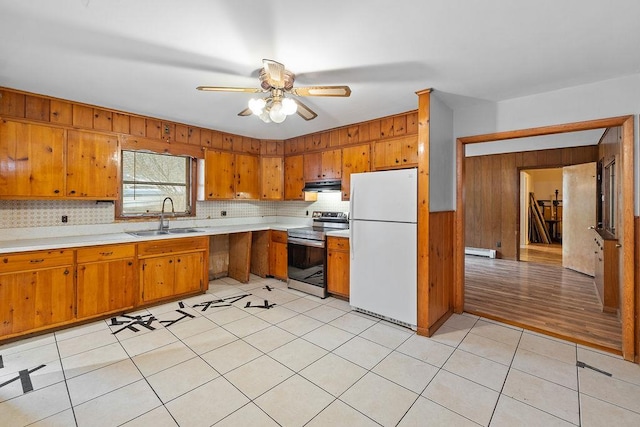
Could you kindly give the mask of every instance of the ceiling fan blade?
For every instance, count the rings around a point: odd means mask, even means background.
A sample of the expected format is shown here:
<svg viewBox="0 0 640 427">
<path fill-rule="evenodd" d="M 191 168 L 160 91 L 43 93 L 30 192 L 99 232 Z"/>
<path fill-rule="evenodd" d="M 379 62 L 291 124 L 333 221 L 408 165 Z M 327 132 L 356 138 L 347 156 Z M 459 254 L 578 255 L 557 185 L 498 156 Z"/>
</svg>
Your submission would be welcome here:
<svg viewBox="0 0 640 427">
<path fill-rule="evenodd" d="M 351 93 L 351 89 L 347 86 L 312 86 L 310 87 L 300 87 L 291 89 L 291 93 L 298 96 L 324 96 L 345 97 L 349 97 Z"/>
<path fill-rule="evenodd" d="M 268 81 L 271 86 L 276 88 L 280 88 L 284 87 L 284 73 L 285 69 L 284 65 L 278 62 L 271 60 L 267 59 L 263 59 L 263 65 L 268 77 Z"/>
<path fill-rule="evenodd" d="M 304 104 L 298 100 L 292 98 L 291 97 L 298 106 L 296 113 L 299 115 L 304 119 L 308 121 L 313 119 L 318 116 L 317 115 L 316 113 Z"/>
<path fill-rule="evenodd" d="M 233 92 L 239 92 L 256 93 L 260 93 L 265 91 L 260 88 L 250 88 L 228 87 L 204 86 L 199 86 L 195 89 L 202 91 L 210 91 Z"/>
<path fill-rule="evenodd" d="M 249 116 L 253 114 L 250 108 L 247 108 L 238 113 L 238 116 L 243 116 L 241 117 L 248 116 Z"/>
</svg>

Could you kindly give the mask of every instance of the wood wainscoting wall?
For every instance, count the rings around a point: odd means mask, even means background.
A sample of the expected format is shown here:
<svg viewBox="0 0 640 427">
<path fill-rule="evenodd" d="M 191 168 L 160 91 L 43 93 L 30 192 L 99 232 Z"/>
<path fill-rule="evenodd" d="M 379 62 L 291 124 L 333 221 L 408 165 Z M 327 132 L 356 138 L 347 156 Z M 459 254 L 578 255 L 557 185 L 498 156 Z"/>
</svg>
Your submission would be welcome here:
<svg viewBox="0 0 640 427">
<path fill-rule="evenodd" d="M 454 229 L 455 211 L 429 212 L 429 298 L 428 323 L 431 334 L 453 313 L 453 290 L 454 274 L 453 263 L 455 236 Z"/>
<path fill-rule="evenodd" d="M 492 249 L 496 250 L 499 258 L 517 260 L 519 248 L 518 241 L 519 207 L 519 170 L 529 168 L 554 168 L 598 161 L 598 145 L 586 146 L 468 157 L 464 158 L 465 166 L 465 246 Z"/>
</svg>

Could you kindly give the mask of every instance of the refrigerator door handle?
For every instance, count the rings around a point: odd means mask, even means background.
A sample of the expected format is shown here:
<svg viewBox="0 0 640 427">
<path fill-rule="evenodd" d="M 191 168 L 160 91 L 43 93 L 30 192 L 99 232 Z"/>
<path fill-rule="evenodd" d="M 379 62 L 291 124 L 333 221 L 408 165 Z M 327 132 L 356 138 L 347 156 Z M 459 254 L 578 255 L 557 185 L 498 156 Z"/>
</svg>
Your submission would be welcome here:
<svg viewBox="0 0 640 427">
<path fill-rule="evenodd" d="M 355 221 L 351 221 L 349 233 L 350 233 L 350 240 L 349 244 L 350 250 L 350 259 L 352 260 L 354 259 L 355 245 Z"/>
</svg>

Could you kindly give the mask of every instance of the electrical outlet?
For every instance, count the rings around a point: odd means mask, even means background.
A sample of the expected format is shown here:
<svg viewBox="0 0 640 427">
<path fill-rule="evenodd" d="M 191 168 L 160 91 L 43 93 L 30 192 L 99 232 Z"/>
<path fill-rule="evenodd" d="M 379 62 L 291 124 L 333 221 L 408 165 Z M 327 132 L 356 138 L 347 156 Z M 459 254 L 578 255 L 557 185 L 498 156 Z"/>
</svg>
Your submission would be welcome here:
<svg viewBox="0 0 640 427">
<path fill-rule="evenodd" d="M 223 210 L 222 212 L 221 210 L 221 216 L 223 216 L 223 217 L 227 215 L 227 211 Z"/>
<path fill-rule="evenodd" d="M 63 223 L 67 223 L 68 221 L 68 217 L 67 215 L 63 215 L 61 218 L 61 222 Z"/>
<path fill-rule="evenodd" d="M 496 247 L 499 248 L 501 247 L 501 241 L 497 241 L 496 243 Z"/>
</svg>

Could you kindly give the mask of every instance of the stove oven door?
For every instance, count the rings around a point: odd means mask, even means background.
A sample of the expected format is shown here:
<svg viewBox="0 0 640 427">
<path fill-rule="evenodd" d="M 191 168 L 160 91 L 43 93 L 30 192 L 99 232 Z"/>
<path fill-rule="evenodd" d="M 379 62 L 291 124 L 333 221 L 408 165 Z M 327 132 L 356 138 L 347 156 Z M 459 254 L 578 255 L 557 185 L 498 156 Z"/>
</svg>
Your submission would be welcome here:
<svg viewBox="0 0 640 427">
<path fill-rule="evenodd" d="M 288 276 L 289 278 L 288 287 L 312 294 L 324 298 L 328 295 L 326 293 L 325 276 L 326 250 L 324 241 L 289 237 L 288 242 Z"/>
</svg>

